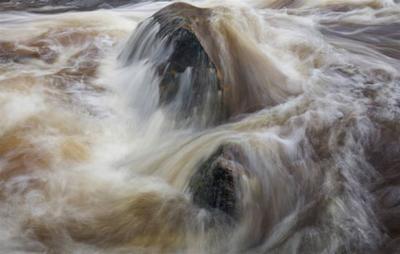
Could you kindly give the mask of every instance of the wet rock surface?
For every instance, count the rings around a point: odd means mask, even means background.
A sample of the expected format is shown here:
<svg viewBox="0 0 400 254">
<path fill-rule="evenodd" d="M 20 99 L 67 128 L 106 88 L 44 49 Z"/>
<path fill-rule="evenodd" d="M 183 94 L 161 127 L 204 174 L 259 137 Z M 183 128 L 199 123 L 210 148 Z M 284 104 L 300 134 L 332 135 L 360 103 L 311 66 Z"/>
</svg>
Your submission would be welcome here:
<svg viewBox="0 0 400 254">
<path fill-rule="evenodd" d="M 207 160 L 200 165 L 196 173 L 191 178 L 189 185 L 189 190 L 192 195 L 193 203 L 200 207 L 217 213 L 222 213 L 232 218 L 237 218 L 239 214 L 238 194 L 239 194 L 239 177 L 247 172 L 245 168 L 246 163 L 246 159 L 240 146 L 233 144 L 224 144 L 219 147 Z"/>
<path fill-rule="evenodd" d="M 267 106 L 273 106 L 283 102 L 289 97 L 298 94 L 297 88 L 292 91 L 286 86 L 288 81 L 284 73 L 278 70 L 271 60 L 260 51 L 256 50 L 256 44 L 241 39 L 243 31 L 229 23 L 218 21 L 219 9 L 200 8 L 184 3 L 174 3 L 162 9 L 139 25 L 121 56 L 126 67 L 138 61 L 147 61 L 154 65 L 161 80 L 159 88 L 160 94 L 160 106 L 168 105 L 172 112 L 179 112 L 179 123 L 183 119 L 201 126 L 207 126 L 214 125 L 234 119 L 241 115 L 255 112 Z"/>
<path fill-rule="evenodd" d="M 209 57 L 192 27 L 192 22 L 198 18 L 205 19 L 210 15 L 209 9 L 200 9 L 184 3 L 177 3 L 169 6 L 156 13 L 148 20 L 140 24 L 130 41 L 130 46 L 123 52 L 126 66 L 137 61 L 146 61 L 153 64 L 160 78 L 159 89 L 159 105 L 168 108 L 181 122 L 187 119 L 197 125 L 206 126 L 217 123 L 226 118 L 224 114 L 220 83 L 217 69 Z M 151 33 L 157 28 L 157 33 Z"/>
</svg>

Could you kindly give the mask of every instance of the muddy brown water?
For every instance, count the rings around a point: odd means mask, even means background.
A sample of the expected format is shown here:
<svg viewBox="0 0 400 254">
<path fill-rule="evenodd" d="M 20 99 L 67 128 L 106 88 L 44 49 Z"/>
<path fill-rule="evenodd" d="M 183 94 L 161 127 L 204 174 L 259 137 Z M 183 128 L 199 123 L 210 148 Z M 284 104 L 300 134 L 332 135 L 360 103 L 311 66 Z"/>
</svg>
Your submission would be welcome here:
<svg viewBox="0 0 400 254">
<path fill-rule="evenodd" d="M 218 78 L 218 89 L 202 90 L 202 110 L 187 101 L 190 97 L 195 65 L 189 61 L 184 70 L 174 66 L 170 74 L 180 82 L 172 101 L 181 107 L 171 107 L 160 102 L 160 61 L 164 64 L 177 49 L 159 38 L 160 25 L 142 26 L 157 12 L 170 6 L 171 2 L 146 2 L 110 1 L 108 6 L 98 1 L 0 1 L 0 243 L 0 253 L 161 253 L 338 254 L 400 253 L 400 5 L 392 0 L 362 0 L 286 1 L 272 0 L 210 1 L 190 1 L 174 6 L 193 22 L 184 27 L 198 38 L 197 49 L 201 49 L 208 55 L 206 69 Z M 206 125 L 198 124 L 217 115 L 215 95 L 229 110 L 223 121 Z M 184 117 L 176 118 L 172 109 L 182 109 L 181 104 L 193 107 Z M 132 50 L 143 53 L 138 57 L 127 58 Z"/>
</svg>

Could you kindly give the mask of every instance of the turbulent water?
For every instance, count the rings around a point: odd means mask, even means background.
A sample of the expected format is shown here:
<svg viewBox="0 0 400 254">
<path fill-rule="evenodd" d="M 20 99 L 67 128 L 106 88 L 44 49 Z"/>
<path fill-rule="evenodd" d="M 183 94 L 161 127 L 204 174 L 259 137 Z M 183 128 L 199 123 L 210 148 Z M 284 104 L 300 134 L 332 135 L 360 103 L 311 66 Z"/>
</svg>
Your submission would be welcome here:
<svg viewBox="0 0 400 254">
<path fill-rule="evenodd" d="M 92 11 L 49 14 L 7 10 L 0 14 L 0 253 L 267 253 L 298 254 L 329 253 L 400 253 L 400 4 L 387 0 L 254 0 L 234 1 L 200 0 L 187 3 L 211 10 L 207 20 L 207 30 L 200 41 L 215 62 L 218 78 L 224 81 L 230 116 L 211 122 L 220 105 L 208 95 L 201 99 L 202 106 L 181 117 L 174 115 L 189 105 L 180 103 L 195 89 L 187 85 L 192 74 L 190 68 L 186 69 L 180 81 L 181 87 L 172 104 L 160 106 L 159 78 L 154 62 L 170 54 L 171 49 L 153 38 L 159 27 L 140 32 L 150 16 L 172 2 L 148 2 Z M 223 220 L 219 213 L 197 204 L 191 186 L 199 169 L 222 146 L 227 144 L 239 151 L 229 153 L 227 162 L 235 171 L 235 215 Z M 134 47 L 138 53 L 129 55 Z"/>
</svg>

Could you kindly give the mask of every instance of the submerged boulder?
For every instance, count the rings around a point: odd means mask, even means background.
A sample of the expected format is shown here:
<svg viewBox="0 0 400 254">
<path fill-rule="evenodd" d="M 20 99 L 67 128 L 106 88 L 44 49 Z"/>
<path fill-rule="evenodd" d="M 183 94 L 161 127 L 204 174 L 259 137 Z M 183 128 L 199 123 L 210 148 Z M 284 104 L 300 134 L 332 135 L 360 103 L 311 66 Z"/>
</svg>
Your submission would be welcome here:
<svg viewBox="0 0 400 254">
<path fill-rule="evenodd" d="M 244 17 L 245 25 L 233 24 L 230 15 L 234 15 L 227 9 L 217 8 L 213 9 L 196 7 L 185 3 L 173 3 L 159 11 L 139 25 L 120 57 L 125 67 L 142 61 L 152 65 L 159 80 L 159 106 L 166 108 L 182 122 L 189 122 L 204 126 L 214 125 L 228 120 L 238 115 L 255 112 L 267 106 L 273 106 L 285 101 L 288 97 L 299 94 L 301 89 L 293 84 L 265 53 L 257 45 L 257 36 L 244 30 L 246 26 L 251 26 L 252 19 Z"/>
<path fill-rule="evenodd" d="M 196 172 L 191 178 L 189 184 L 189 191 L 192 195 L 193 203 L 199 207 L 214 212 L 227 215 L 235 220 L 239 215 L 240 206 L 238 202 L 240 191 L 240 185 L 239 181 L 241 176 L 247 173 L 246 167 L 247 161 L 242 149 L 239 145 L 233 144 L 224 144 L 219 147 L 206 161 L 201 164 Z"/>
<path fill-rule="evenodd" d="M 182 3 L 176 3 L 165 8 L 156 13 L 148 20 L 141 23 L 132 37 L 128 47 L 121 56 L 126 66 L 137 61 L 145 61 L 154 65 L 156 73 L 160 77 L 159 90 L 159 105 L 166 108 L 180 120 L 186 119 L 203 126 L 220 122 L 224 117 L 221 94 L 220 82 L 216 68 L 206 52 L 193 29 L 192 22 L 199 18 L 205 21 L 210 14 L 210 10 L 198 8 Z"/>
</svg>

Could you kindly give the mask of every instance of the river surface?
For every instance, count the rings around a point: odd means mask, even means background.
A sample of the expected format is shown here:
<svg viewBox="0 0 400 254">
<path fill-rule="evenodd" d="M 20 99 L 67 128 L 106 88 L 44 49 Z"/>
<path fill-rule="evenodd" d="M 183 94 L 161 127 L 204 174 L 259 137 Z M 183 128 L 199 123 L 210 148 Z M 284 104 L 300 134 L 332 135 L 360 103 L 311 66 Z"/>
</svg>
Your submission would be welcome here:
<svg viewBox="0 0 400 254">
<path fill-rule="evenodd" d="M 207 0 L 186 2 L 213 11 L 207 20 L 210 31 L 206 40 L 213 42 L 222 77 L 233 91 L 229 92 L 232 117 L 210 124 L 217 106 L 212 100 L 203 100 L 207 105 L 183 118 L 176 117 L 172 111 L 186 106 L 168 107 L 160 106 L 159 78 L 150 57 L 163 57 L 170 49 L 134 34 L 138 25 L 172 2 L 147 2 L 118 5 L 96 5 L 76 8 L 48 5 L 22 6 L 15 1 L 0 1 L 0 164 L 0 253 L 93 253 L 288 254 L 380 254 L 400 253 L 400 4 L 390 0 Z M 219 213 L 201 206 L 194 201 L 191 185 L 198 169 L 224 144 L 238 148 L 236 152 L 228 152 L 227 167 L 237 170 L 234 194 L 236 216 L 228 220 L 220 219 Z M 127 60 L 132 47 L 151 55 Z M 184 100 L 184 93 L 175 100 Z M 248 107 L 253 101 L 256 108 Z"/>
</svg>

